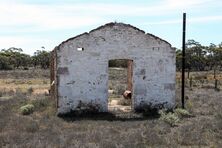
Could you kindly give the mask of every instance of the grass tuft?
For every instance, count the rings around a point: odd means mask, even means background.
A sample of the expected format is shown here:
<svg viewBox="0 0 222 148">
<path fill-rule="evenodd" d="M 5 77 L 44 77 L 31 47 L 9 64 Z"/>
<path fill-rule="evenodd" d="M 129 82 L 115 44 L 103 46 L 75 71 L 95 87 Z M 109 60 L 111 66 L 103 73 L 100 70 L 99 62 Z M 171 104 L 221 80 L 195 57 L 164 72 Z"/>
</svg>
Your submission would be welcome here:
<svg viewBox="0 0 222 148">
<path fill-rule="evenodd" d="M 167 113 L 161 110 L 159 112 L 161 116 L 160 115 L 160 120 L 161 120 L 167 123 L 172 127 L 177 125 L 179 123 L 180 119 L 176 113 L 172 113 L 172 112 Z"/>
<path fill-rule="evenodd" d="M 21 107 L 20 108 L 21 113 L 24 115 L 28 115 L 32 113 L 33 113 L 34 109 L 34 105 L 32 104 L 29 104 L 25 105 Z"/>
<path fill-rule="evenodd" d="M 34 90 L 33 87 L 29 87 L 27 90 L 27 92 L 31 95 L 32 94 Z"/>
<path fill-rule="evenodd" d="M 44 110 L 48 107 L 50 103 L 48 98 L 38 98 L 31 101 L 31 105 L 32 103 L 34 106 L 35 111 L 43 111 Z"/>
<path fill-rule="evenodd" d="M 187 110 L 180 108 L 178 108 L 173 111 L 181 118 L 186 117 L 190 117 L 191 115 Z"/>
</svg>

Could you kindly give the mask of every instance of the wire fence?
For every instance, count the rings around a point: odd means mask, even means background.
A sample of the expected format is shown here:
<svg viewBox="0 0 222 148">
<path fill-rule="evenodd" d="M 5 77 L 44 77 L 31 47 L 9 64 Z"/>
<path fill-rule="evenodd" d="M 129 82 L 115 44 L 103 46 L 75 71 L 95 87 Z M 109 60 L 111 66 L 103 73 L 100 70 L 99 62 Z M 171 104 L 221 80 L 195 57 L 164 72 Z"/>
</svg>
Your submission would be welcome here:
<svg viewBox="0 0 222 148">
<path fill-rule="evenodd" d="M 188 88 L 205 88 L 218 90 L 222 89 L 222 74 L 221 72 L 215 76 L 212 73 L 208 72 L 193 72 L 189 74 L 189 78 L 187 74 L 185 80 L 185 87 Z M 177 84 L 181 85 L 182 82 L 181 77 L 181 73 L 177 72 L 177 76 L 176 78 Z"/>
</svg>

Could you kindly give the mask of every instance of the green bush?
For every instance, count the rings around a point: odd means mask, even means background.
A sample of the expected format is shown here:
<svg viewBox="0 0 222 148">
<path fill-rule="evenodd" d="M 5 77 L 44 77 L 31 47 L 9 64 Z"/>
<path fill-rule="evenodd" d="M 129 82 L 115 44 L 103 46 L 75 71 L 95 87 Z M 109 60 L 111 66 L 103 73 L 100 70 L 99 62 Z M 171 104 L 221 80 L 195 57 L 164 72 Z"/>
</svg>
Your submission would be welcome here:
<svg viewBox="0 0 222 148">
<path fill-rule="evenodd" d="M 166 113 L 162 111 L 161 111 L 159 112 L 161 116 L 160 119 L 161 120 L 167 123 L 171 126 L 176 126 L 179 122 L 180 120 L 177 114 L 175 113 L 170 113 L 172 112 Z"/>
<path fill-rule="evenodd" d="M 186 101 L 186 108 L 188 111 L 192 113 L 193 111 L 193 104 L 191 100 L 190 99 Z"/>
<path fill-rule="evenodd" d="M 187 110 L 180 108 L 178 108 L 173 111 L 180 117 L 190 117 L 191 115 Z"/>
<path fill-rule="evenodd" d="M 38 99 L 32 100 L 32 104 L 34 105 L 35 109 L 36 112 L 38 110 L 39 111 L 43 110 L 49 106 L 49 99 L 48 98 L 44 98 L 42 99 Z"/>
<path fill-rule="evenodd" d="M 109 63 L 109 67 L 123 67 L 123 68 L 127 67 L 127 60 L 122 59 L 118 59 L 116 60 L 110 60 Z"/>
<path fill-rule="evenodd" d="M 10 62 L 8 57 L 4 56 L 1 52 L 0 50 L 0 70 L 12 70 L 13 68 L 11 64 L 10 66 Z"/>
<path fill-rule="evenodd" d="M 33 113 L 34 109 L 34 105 L 30 104 L 26 104 L 28 105 L 25 105 L 21 107 L 20 108 L 21 113 L 24 115 L 28 115 L 32 113 Z"/>
</svg>

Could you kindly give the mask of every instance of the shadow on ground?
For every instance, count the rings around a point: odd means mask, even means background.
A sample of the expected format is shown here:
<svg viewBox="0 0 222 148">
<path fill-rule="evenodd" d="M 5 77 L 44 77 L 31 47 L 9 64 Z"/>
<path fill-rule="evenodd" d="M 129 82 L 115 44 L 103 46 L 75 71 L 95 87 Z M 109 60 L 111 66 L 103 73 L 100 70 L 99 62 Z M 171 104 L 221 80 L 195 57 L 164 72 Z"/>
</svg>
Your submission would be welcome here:
<svg viewBox="0 0 222 148">
<path fill-rule="evenodd" d="M 95 113 L 89 112 L 85 112 L 81 113 L 77 112 L 72 112 L 68 114 L 62 115 L 57 115 L 64 120 L 69 122 L 81 120 L 98 120 L 115 121 L 138 121 L 155 119 L 159 118 L 160 115 L 156 112 L 151 114 L 152 113 L 140 112 L 124 112 L 118 111 L 120 112 L 115 111 L 111 112 Z"/>
</svg>

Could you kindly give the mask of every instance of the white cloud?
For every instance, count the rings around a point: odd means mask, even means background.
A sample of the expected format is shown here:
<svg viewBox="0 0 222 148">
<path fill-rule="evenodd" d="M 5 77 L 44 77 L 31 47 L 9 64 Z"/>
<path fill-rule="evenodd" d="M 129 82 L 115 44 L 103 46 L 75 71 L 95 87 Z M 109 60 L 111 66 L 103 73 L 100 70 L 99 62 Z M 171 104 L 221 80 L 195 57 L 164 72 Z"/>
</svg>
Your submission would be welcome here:
<svg viewBox="0 0 222 148">
<path fill-rule="evenodd" d="M 4 3 L 0 5 L 1 14 L 0 12 L 0 21 L 1 19 L 0 27 L 10 28 L 11 29 L 19 31 L 20 29 L 25 31 L 26 29 L 31 31 L 31 30 L 35 31 L 37 30 L 42 31 L 40 30 L 55 29 L 67 29 L 80 27 L 84 26 L 93 25 L 104 21 L 102 19 L 101 17 L 85 15 L 76 15 L 75 12 L 71 13 L 66 13 L 66 11 L 61 11 L 59 6 L 53 7 L 46 5 L 38 5 L 16 4 L 12 3 L 9 7 L 9 3 Z M 24 25 L 25 26 L 30 26 L 27 28 L 21 27 Z"/>
<path fill-rule="evenodd" d="M 189 18 L 188 16 L 187 20 L 187 23 L 202 23 L 216 21 L 222 21 L 222 15 L 220 16 L 209 16 L 199 17 Z M 182 17 L 181 15 L 181 19 L 169 20 L 160 21 L 154 22 L 148 22 L 142 24 L 144 25 L 160 25 L 175 24 L 182 24 Z"/>
<path fill-rule="evenodd" d="M 64 29 L 75 28 L 103 23 L 108 21 L 108 18 L 117 18 L 131 16 L 131 17 L 142 16 L 151 16 L 160 15 L 164 16 L 168 13 L 179 12 L 185 9 L 191 9 L 198 6 L 202 4 L 208 3 L 215 0 L 164 0 L 157 3 L 150 5 L 147 3 L 143 5 L 141 4 L 130 4 L 126 5 L 120 4 L 93 3 L 85 4 L 77 3 L 79 4 L 49 5 L 47 4 L 43 5 L 39 5 L 27 4 L 15 2 L 10 2 L 6 1 L 4 2 L 0 2 L 0 11 L 1 9 L 0 18 L 1 22 L 0 27 L 8 28 L 12 30 L 19 31 L 29 31 L 60 29 Z M 19 28 L 23 25 L 30 27 Z"/>
<path fill-rule="evenodd" d="M 176 8 L 178 9 L 185 8 L 183 9 L 196 6 L 200 6 L 200 5 L 215 1 L 216 0 L 165 0 L 166 4 L 169 8 Z"/>
<path fill-rule="evenodd" d="M 34 50 L 38 49 L 42 46 L 46 46 L 46 49 L 51 49 L 61 42 L 54 39 L 53 34 L 47 39 L 34 37 L 29 34 L 39 32 L 44 35 L 44 31 L 54 31 L 68 29 L 81 29 L 88 26 L 100 25 L 114 20 L 119 21 L 119 19 L 125 18 L 128 20 L 132 19 L 137 19 L 137 17 L 142 17 L 152 18 L 158 18 L 158 20 L 163 19 L 163 17 L 177 14 L 181 14 L 181 11 L 198 11 L 206 9 L 210 6 L 217 6 L 222 4 L 217 0 L 167 0 L 155 1 L 155 3 L 149 4 L 148 2 L 143 4 L 135 3 L 117 4 L 119 3 L 95 3 L 53 4 L 45 4 L 37 5 L 33 4 L 19 3 L 15 1 L 0 1 L 0 21 L 1 19 L 0 28 L 0 47 L 8 48 L 12 46 L 16 47 L 20 47 L 24 49 L 26 53 L 33 53 Z M 222 15 L 214 16 L 202 16 L 194 18 L 189 18 L 189 14 L 187 18 L 189 24 L 190 23 L 206 22 L 222 20 Z M 177 19 L 158 21 L 151 20 L 151 22 L 141 23 L 139 25 L 177 24 L 181 23 L 182 19 Z M 22 34 L 22 36 L 14 36 L 18 33 Z M 131 23 L 138 24 L 138 22 L 128 21 Z M 64 37 L 62 34 L 60 39 Z M 6 36 L 3 36 L 3 31 Z"/>
<path fill-rule="evenodd" d="M 207 16 L 194 18 L 188 19 L 188 22 L 193 23 L 205 22 L 216 21 L 222 21 L 222 15 L 218 16 Z"/>
<path fill-rule="evenodd" d="M 8 37 L 0 37 L 0 45 L 6 49 L 10 48 L 11 47 L 15 47 L 22 48 L 24 52 L 29 54 L 32 55 L 34 51 L 41 49 L 42 46 L 45 46 L 46 50 L 50 50 L 49 51 L 53 49 L 55 45 L 60 43 L 60 41 L 49 39 L 35 38 L 31 37 L 17 36 L 12 36 Z"/>
<path fill-rule="evenodd" d="M 87 13 L 98 16 L 102 16 L 103 17 L 108 15 L 121 17 L 119 16 L 149 16 L 164 15 L 172 13 L 179 12 L 186 10 L 194 10 L 194 8 L 207 7 L 209 6 L 209 4 L 218 0 L 161 0 L 151 4 L 147 3 L 141 4 L 137 3 L 131 4 L 133 3 L 123 4 L 118 4 L 112 3 L 114 4 L 106 3 L 95 3 L 85 4 L 65 5 L 66 4 L 56 7 L 67 14 L 74 12 L 81 15 Z M 216 3 L 213 4 L 216 5 Z"/>
</svg>

